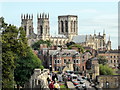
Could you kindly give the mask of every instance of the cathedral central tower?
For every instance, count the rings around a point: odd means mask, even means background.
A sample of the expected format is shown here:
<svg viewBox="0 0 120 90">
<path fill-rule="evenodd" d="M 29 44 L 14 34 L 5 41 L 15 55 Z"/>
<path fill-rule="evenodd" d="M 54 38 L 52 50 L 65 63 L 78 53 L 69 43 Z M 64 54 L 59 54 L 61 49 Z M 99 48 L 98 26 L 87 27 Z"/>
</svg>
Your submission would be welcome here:
<svg viewBox="0 0 120 90">
<path fill-rule="evenodd" d="M 58 16 L 58 33 L 64 35 L 68 37 L 71 42 L 72 37 L 78 35 L 78 17 L 75 15 L 66 15 L 64 16 Z"/>
</svg>

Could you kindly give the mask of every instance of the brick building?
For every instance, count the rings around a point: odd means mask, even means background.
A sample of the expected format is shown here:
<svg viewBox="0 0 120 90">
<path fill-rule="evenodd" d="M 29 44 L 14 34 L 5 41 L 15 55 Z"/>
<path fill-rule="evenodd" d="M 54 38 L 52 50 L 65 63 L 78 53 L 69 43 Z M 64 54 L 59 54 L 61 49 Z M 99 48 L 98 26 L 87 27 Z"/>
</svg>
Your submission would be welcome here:
<svg viewBox="0 0 120 90">
<path fill-rule="evenodd" d="M 75 50 L 70 50 L 58 48 L 53 47 L 49 48 L 48 49 L 46 45 L 40 45 L 40 49 L 38 53 L 39 58 L 42 60 L 43 64 L 44 67 L 47 68 L 48 68 L 52 71 L 62 71 L 67 64 L 68 63 L 73 64 L 74 71 L 81 71 L 81 72 L 86 70 L 86 62 L 90 57 L 91 59 L 91 54 L 88 52 L 84 52 L 86 53 L 81 54 Z"/>
<path fill-rule="evenodd" d="M 108 51 L 100 51 L 98 52 L 98 56 L 105 56 L 108 61 L 108 65 L 113 68 L 117 69 L 120 63 L 120 58 L 118 50 L 112 50 Z"/>
</svg>

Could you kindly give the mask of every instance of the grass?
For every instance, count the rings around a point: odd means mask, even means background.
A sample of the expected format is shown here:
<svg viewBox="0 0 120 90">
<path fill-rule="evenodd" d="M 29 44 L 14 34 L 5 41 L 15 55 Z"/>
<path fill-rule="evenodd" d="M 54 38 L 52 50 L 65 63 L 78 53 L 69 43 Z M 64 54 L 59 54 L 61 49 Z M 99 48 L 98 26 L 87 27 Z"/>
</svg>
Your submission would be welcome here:
<svg viewBox="0 0 120 90">
<path fill-rule="evenodd" d="M 64 85 L 60 85 L 60 90 L 71 90 L 68 88 Z"/>
</svg>

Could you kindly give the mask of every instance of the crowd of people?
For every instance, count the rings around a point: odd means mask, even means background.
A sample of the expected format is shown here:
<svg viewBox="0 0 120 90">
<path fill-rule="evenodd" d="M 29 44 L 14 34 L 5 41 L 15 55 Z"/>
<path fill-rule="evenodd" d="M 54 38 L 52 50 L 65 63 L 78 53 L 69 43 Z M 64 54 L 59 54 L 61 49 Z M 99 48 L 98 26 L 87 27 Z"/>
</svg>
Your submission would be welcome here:
<svg viewBox="0 0 120 90">
<path fill-rule="evenodd" d="M 60 89 L 60 85 L 58 83 L 58 77 L 56 73 L 52 72 L 51 75 L 49 72 L 47 80 L 48 81 L 49 89 L 52 90 L 59 90 Z"/>
</svg>

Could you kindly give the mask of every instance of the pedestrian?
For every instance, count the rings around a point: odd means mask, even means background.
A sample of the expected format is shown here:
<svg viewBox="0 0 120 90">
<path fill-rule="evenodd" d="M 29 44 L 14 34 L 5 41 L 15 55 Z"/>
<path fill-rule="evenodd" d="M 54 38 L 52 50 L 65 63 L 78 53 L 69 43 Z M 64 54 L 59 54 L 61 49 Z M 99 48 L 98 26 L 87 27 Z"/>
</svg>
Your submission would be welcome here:
<svg viewBox="0 0 120 90">
<path fill-rule="evenodd" d="M 54 85 L 54 90 L 59 90 L 60 88 L 59 83 L 58 85 L 57 80 Z"/>
<path fill-rule="evenodd" d="M 49 88 L 50 90 L 54 90 L 54 85 L 52 80 L 49 85 Z"/>
</svg>

